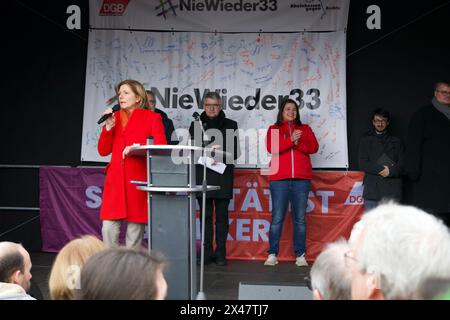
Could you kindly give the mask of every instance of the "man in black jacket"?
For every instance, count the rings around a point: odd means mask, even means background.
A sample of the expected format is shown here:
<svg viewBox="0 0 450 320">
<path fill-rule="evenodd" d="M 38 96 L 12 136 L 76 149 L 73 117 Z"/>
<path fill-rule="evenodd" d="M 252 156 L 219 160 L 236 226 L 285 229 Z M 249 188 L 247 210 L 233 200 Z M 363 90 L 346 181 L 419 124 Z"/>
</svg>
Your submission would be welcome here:
<svg viewBox="0 0 450 320">
<path fill-rule="evenodd" d="M 430 105 L 420 108 L 412 117 L 409 127 L 406 149 L 406 159 L 405 172 L 412 181 L 413 193 L 412 204 L 428 212 L 435 214 L 444 220 L 449 227 L 450 225 L 450 81 L 446 80 L 437 82 L 435 86 L 434 96 Z"/>
<path fill-rule="evenodd" d="M 179 140 L 178 142 L 175 132 L 174 134 L 175 129 L 174 128 L 173 121 L 169 118 L 167 114 L 161 110 L 156 108 L 156 99 L 155 95 L 152 91 L 148 90 L 146 90 L 149 109 L 157 113 L 159 113 L 162 119 L 163 124 L 165 132 L 167 143 L 170 145 L 174 145 L 178 144 Z"/>
<path fill-rule="evenodd" d="M 363 197 L 366 210 L 369 210 L 377 206 L 380 200 L 385 199 L 392 199 L 400 201 L 402 197 L 402 185 L 401 174 L 403 169 L 404 157 L 404 148 L 400 139 L 390 135 L 386 128 L 389 126 L 390 115 L 388 111 L 379 107 L 373 112 L 372 119 L 373 128 L 362 136 L 360 140 L 359 151 L 359 169 L 365 172 Z"/>
<path fill-rule="evenodd" d="M 221 161 L 227 165 L 223 174 L 214 171 L 208 168 L 206 170 L 207 185 L 220 186 L 220 190 L 207 192 L 206 197 L 205 219 L 204 264 L 209 264 L 214 261 L 217 265 L 222 266 L 227 265 L 226 254 L 226 243 L 228 232 L 228 206 L 232 197 L 234 161 L 238 158 L 240 154 L 239 141 L 237 133 L 238 128 L 236 122 L 225 117 L 225 113 L 222 110 L 220 95 L 213 91 L 205 94 L 203 101 L 204 111 L 200 116 L 201 124 L 211 140 L 206 143 L 203 141 L 202 146 L 206 144 L 210 147 L 215 146 L 218 150 L 227 152 L 231 154 L 231 159 L 224 157 Z M 189 127 L 190 136 L 196 141 L 203 135 L 198 121 L 193 121 Z M 197 185 L 201 185 L 203 180 L 203 166 L 197 164 L 196 173 L 196 181 Z M 215 233 L 216 247 L 214 252 L 213 248 L 213 208 L 215 212 Z M 202 202 L 201 193 L 199 193 L 198 203 L 202 211 Z"/>
</svg>

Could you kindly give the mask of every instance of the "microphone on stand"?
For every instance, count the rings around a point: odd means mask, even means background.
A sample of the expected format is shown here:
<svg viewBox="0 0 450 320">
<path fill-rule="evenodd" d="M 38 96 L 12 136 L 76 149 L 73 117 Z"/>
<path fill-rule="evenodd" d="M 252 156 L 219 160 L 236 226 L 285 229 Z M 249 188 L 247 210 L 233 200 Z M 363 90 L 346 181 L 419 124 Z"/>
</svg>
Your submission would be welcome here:
<svg viewBox="0 0 450 320">
<path fill-rule="evenodd" d="M 205 233 L 206 201 L 207 182 L 206 171 L 206 156 L 205 143 L 207 139 L 207 134 L 206 136 L 204 125 L 201 121 L 200 116 L 198 112 L 194 112 L 192 116 L 195 120 L 195 121 L 199 122 L 202 131 L 203 137 L 202 152 L 202 156 L 204 160 L 203 169 L 202 192 L 201 225 L 201 242 L 200 265 L 200 286 L 199 291 L 197 294 L 196 300 L 206 300 L 206 296 L 203 290 L 204 274 L 204 265 L 205 243 Z M 195 129 L 194 131 L 194 137 L 195 135 Z"/>
<path fill-rule="evenodd" d="M 117 104 L 112 107 L 112 112 L 107 114 L 102 115 L 100 119 L 97 122 L 97 124 L 100 124 L 107 120 L 109 117 L 113 115 L 113 113 L 118 111 L 119 109 L 120 111 L 120 106 L 121 105 Z"/>
<path fill-rule="evenodd" d="M 193 117 L 196 121 L 200 121 L 200 116 L 198 112 L 194 112 L 192 116 L 193 116 Z"/>
<path fill-rule="evenodd" d="M 207 144 L 205 143 L 210 141 L 209 137 L 206 133 L 205 128 L 206 130 L 206 123 L 203 123 L 200 118 L 200 116 L 198 112 L 194 112 L 193 115 L 192 115 L 195 120 L 195 121 L 199 122 L 203 135 L 203 147 L 207 146 L 205 145 Z"/>
</svg>

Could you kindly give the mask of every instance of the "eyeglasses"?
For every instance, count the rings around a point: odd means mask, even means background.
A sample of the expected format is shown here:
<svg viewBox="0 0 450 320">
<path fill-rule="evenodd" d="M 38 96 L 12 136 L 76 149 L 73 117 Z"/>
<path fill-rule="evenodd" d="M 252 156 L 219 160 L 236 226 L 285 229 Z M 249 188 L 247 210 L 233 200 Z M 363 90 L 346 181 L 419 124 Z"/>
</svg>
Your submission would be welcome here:
<svg viewBox="0 0 450 320">
<path fill-rule="evenodd" d="M 205 108 L 210 109 L 218 109 L 220 106 L 220 104 L 205 104 L 205 106 L 204 104 Z"/>
<path fill-rule="evenodd" d="M 373 119 L 373 122 L 376 123 L 387 123 L 388 122 L 387 119 Z"/>
<path fill-rule="evenodd" d="M 359 260 L 353 256 L 353 255 L 352 251 L 348 251 L 344 253 L 344 259 L 345 265 L 348 269 L 349 268 L 356 263 L 359 263 Z"/>
<path fill-rule="evenodd" d="M 444 95 L 450 95 L 450 91 L 439 90 L 435 90 L 438 92 Z"/>
<path fill-rule="evenodd" d="M 148 103 L 151 104 L 156 104 L 156 100 L 148 100 Z"/>
</svg>

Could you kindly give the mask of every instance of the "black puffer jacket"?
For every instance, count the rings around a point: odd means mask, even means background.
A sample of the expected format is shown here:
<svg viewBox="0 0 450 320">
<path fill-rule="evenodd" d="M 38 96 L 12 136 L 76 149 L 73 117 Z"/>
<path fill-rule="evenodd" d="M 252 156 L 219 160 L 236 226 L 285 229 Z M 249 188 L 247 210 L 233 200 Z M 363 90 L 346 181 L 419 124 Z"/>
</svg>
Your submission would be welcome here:
<svg viewBox="0 0 450 320">
<path fill-rule="evenodd" d="M 223 174 L 220 174 L 212 170 L 207 169 L 206 173 L 208 185 L 220 186 L 220 190 L 216 191 L 206 192 L 208 198 L 231 199 L 233 195 L 232 191 L 233 185 L 233 173 L 234 165 L 232 161 L 237 159 L 240 155 L 239 139 L 236 134 L 233 138 L 233 142 L 229 141 L 228 144 L 226 140 L 227 134 L 226 135 L 227 130 L 231 131 L 228 133 L 229 137 L 231 132 L 235 132 L 238 128 L 236 122 L 225 117 L 225 113 L 221 110 L 219 114 L 215 119 L 209 119 L 204 112 L 199 116 L 205 130 L 216 129 L 220 131 L 222 136 L 222 141 L 215 141 L 213 137 L 208 146 L 217 145 L 221 146 L 219 150 L 228 152 L 232 154 L 232 159 L 221 159 L 227 166 Z M 197 185 L 201 185 L 203 180 L 203 165 L 196 165 L 196 181 Z M 192 138 L 196 137 L 198 133 L 194 136 L 194 130 L 202 130 L 196 125 L 194 120 L 190 126 L 189 131 Z M 233 150 L 228 150 L 229 146 L 234 146 Z M 201 193 L 198 193 L 198 197 L 201 197 Z M 205 145 L 203 141 L 203 146 Z"/>
<path fill-rule="evenodd" d="M 400 201 L 402 197 L 402 182 L 401 175 L 403 170 L 404 160 L 404 147 L 400 139 L 390 135 L 387 131 L 383 134 L 379 135 L 372 129 L 364 134 L 360 140 L 358 159 L 359 159 L 359 169 L 365 172 L 363 198 L 378 201 L 384 199 L 393 199 Z M 385 178 L 377 174 L 385 168 L 379 160 L 384 154 L 396 164 L 389 165 L 389 176 Z"/>
</svg>

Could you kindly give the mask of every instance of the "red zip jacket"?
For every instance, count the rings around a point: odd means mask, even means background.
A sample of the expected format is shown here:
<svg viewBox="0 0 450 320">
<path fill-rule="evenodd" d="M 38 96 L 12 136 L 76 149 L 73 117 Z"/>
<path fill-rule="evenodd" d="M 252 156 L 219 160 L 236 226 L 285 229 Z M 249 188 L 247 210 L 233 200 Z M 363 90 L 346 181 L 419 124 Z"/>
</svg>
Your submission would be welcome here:
<svg viewBox="0 0 450 320">
<path fill-rule="evenodd" d="M 287 120 L 280 125 L 273 125 L 268 128 L 266 139 L 266 144 L 267 150 L 272 156 L 269 167 L 269 180 L 277 180 L 290 179 L 294 178 L 312 180 L 312 167 L 309 155 L 317 152 L 319 147 L 318 143 L 314 134 L 310 127 L 304 124 L 300 125 L 293 123 L 289 124 Z M 297 145 L 292 142 L 291 136 L 295 129 L 301 129 L 302 133 Z"/>
</svg>

